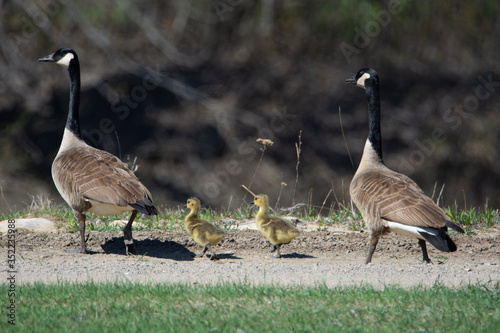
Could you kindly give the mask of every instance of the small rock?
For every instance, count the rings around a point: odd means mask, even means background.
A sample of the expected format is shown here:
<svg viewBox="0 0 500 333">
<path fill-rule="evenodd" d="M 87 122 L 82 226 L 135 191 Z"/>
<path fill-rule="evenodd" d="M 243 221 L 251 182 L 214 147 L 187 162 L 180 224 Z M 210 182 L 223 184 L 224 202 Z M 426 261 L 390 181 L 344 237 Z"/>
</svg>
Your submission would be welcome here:
<svg viewBox="0 0 500 333">
<path fill-rule="evenodd" d="M 29 218 L 27 219 L 15 219 L 15 226 L 16 230 L 25 230 L 31 232 L 57 232 L 56 224 L 52 221 L 46 219 L 40 218 Z M 0 232 L 8 232 L 8 220 L 0 221 Z"/>
</svg>

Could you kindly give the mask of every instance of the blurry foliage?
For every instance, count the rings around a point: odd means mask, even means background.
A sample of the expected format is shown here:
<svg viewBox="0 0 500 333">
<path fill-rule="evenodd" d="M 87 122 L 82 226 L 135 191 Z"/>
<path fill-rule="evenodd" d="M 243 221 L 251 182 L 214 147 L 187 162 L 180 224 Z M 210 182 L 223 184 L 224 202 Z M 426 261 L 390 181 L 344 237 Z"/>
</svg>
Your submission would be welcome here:
<svg viewBox="0 0 500 333">
<path fill-rule="evenodd" d="M 295 178 L 295 138 L 302 129 L 304 142 L 297 199 L 320 204 L 332 187 L 344 201 L 353 172 L 340 130 L 337 109 L 342 108 L 344 131 L 356 165 L 359 160 L 367 131 L 366 102 L 362 91 L 344 87 L 344 81 L 362 67 L 375 67 L 381 76 L 383 142 L 387 165 L 414 178 L 427 194 L 436 181 L 447 184 L 444 199 L 447 205 L 463 199 L 481 205 L 488 197 L 492 206 L 499 206 L 499 121 L 500 93 L 495 91 L 472 113 L 452 113 L 461 122 L 456 128 L 443 117 L 447 109 L 463 104 L 466 97 L 474 93 L 481 77 L 499 81 L 498 55 L 500 47 L 500 2 L 496 1 L 292 1 L 222 0 L 200 1 L 95 1 L 4 1 L 0 5 L 0 119 L 0 180 L 4 195 L 0 202 L 0 209 L 17 206 L 30 194 L 49 193 L 60 202 L 50 177 L 50 165 L 60 142 L 67 104 L 68 80 L 61 70 L 35 61 L 62 46 L 74 48 L 80 56 L 83 89 L 81 111 L 82 129 L 96 129 L 101 119 L 109 116 L 116 128 L 116 133 L 107 133 L 97 147 L 117 154 L 137 156 L 140 167 L 137 173 L 160 203 L 177 203 L 194 194 L 212 206 L 226 206 L 229 197 L 242 198 L 241 184 L 248 184 L 258 161 L 258 146 L 250 144 L 266 133 L 276 144 L 263 161 L 255 180 L 254 190 L 277 196 L 282 181 L 292 183 Z M 435 128 L 443 129 L 447 138 L 410 171 L 400 162 L 422 147 L 417 144 L 431 137 Z M 116 108 L 123 106 L 138 87 L 143 87 L 147 73 L 154 73 L 161 82 L 143 98 L 139 96 L 122 119 Z M 344 42 L 357 50 L 348 60 L 340 47 Z M 292 191 L 291 186 L 283 192 L 282 204 L 291 202 Z M 366 45 L 356 45 L 358 34 L 369 34 Z M 205 186 L 215 182 L 218 192 L 209 192 Z M 393 3 L 399 4 L 394 13 L 389 12 Z M 378 25 L 380 31 L 365 30 Z M 233 199 L 233 208 L 242 206 Z"/>
</svg>

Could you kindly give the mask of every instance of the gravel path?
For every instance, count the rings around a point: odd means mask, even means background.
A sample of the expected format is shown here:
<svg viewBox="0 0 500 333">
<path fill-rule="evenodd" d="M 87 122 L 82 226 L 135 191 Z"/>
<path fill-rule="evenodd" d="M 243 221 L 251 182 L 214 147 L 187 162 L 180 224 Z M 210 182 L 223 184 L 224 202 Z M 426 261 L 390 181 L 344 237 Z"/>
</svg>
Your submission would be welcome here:
<svg viewBox="0 0 500 333">
<path fill-rule="evenodd" d="M 341 231 L 305 232 L 291 243 L 282 247 L 283 259 L 269 258 L 270 246 L 257 231 L 251 230 L 230 232 L 216 250 L 222 260 L 211 261 L 206 258 L 193 258 L 201 249 L 183 232 L 165 232 L 156 230 L 135 232 L 139 256 L 124 256 L 123 239 L 119 233 L 105 233 L 91 232 L 88 239 L 89 249 L 95 253 L 88 255 L 68 253 L 68 249 L 78 248 L 78 235 L 67 233 L 40 234 L 20 232 L 16 235 L 17 269 L 16 282 L 20 284 L 37 282 L 54 283 L 65 281 L 76 282 L 99 282 L 128 281 L 136 283 L 167 283 L 212 284 L 226 282 L 245 282 L 255 284 L 298 285 L 310 285 L 325 284 L 330 287 L 369 284 L 379 287 L 386 285 L 396 285 L 407 287 L 419 285 L 428 286 L 438 283 L 450 286 L 500 281 L 500 233 L 494 232 L 471 236 L 451 234 L 460 249 L 454 253 L 443 253 L 429 247 L 429 254 L 434 264 L 422 264 L 419 246 L 411 240 L 393 235 L 383 237 L 374 255 L 372 264 L 363 265 L 367 249 L 367 233 Z M 6 250 L 7 238 L 5 234 L 0 237 L 0 246 Z M 7 275 L 7 265 L 2 265 L 3 273 Z"/>
</svg>

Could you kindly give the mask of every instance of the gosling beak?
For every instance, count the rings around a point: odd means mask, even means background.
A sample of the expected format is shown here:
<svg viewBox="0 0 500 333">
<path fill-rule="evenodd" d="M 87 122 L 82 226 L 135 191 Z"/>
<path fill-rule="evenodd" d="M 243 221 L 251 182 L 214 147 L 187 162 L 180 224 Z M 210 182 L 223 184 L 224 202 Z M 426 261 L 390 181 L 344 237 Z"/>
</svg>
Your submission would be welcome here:
<svg viewBox="0 0 500 333">
<path fill-rule="evenodd" d="M 55 54 L 51 54 L 43 58 L 38 59 L 39 62 L 53 62 L 55 61 L 53 57 L 54 55 Z"/>
<path fill-rule="evenodd" d="M 345 80 L 346 84 L 357 84 L 357 80 L 356 80 L 355 76 L 352 77 Z"/>
</svg>

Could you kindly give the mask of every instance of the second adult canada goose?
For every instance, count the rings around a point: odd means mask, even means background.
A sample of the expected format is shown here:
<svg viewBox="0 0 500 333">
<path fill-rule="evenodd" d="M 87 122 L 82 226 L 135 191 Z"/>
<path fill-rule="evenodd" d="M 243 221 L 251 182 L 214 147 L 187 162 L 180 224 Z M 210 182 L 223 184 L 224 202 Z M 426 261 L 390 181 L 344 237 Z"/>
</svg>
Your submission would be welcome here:
<svg viewBox="0 0 500 333">
<path fill-rule="evenodd" d="M 284 244 L 290 243 L 293 239 L 299 235 L 299 230 L 288 222 L 283 219 L 276 217 L 272 217 L 268 215 L 269 204 L 267 195 L 261 194 L 255 196 L 253 203 L 259 207 L 259 211 L 256 215 L 256 225 L 261 232 L 270 242 L 273 246 L 271 252 L 276 251 L 275 258 L 281 258 L 280 247 Z"/>
<path fill-rule="evenodd" d="M 131 226 L 138 212 L 149 215 L 157 215 L 157 210 L 152 203 L 152 196 L 148 190 L 125 164 L 112 154 L 89 146 L 83 140 L 80 132 L 79 119 L 80 81 L 80 69 L 79 62 L 76 52 L 71 49 L 63 48 L 48 56 L 38 60 L 42 62 L 52 62 L 68 68 L 70 80 L 70 98 L 68 115 L 63 137 L 58 153 L 52 165 L 52 176 L 57 189 L 62 197 L 71 207 L 78 222 L 81 239 L 81 252 L 86 254 L 85 228 L 86 212 L 90 212 L 100 215 L 112 215 L 132 210 L 131 216 L 123 231 L 126 253 L 136 254 L 136 247 L 133 240 Z"/>
<path fill-rule="evenodd" d="M 191 210 L 185 220 L 185 227 L 188 232 L 195 241 L 197 243 L 205 249 L 196 257 L 202 257 L 208 249 L 211 253 L 211 260 L 219 259 L 212 247 L 218 244 L 226 234 L 224 232 L 205 220 L 198 218 L 198 214 L 200 209 L 201 204 L 199 199 L 193 197 L 187 200 L 186 206 Z"/>
<path fill-rule="evenodd" d="M 457 250 L 455 243 L 446 233 L 448 227 L 462 233 L 463 229 L 449 220 L 442 209 L 437 206 L 429 197 L 425 195 L 415 182 L 406 176 L 388 169 L 383 163 L 380 124 L 380 112 L 379 79 L 376 70 L 366 68 L 359 71 L 355 76 L 346 80 L 346 84 L 355 84 L 365 90 L 368 101 L 369 125 L 369 133 L 364 149 L 361 161 L 350 185 L 350 194 L 355 204 L 361 212 L 370 232 L 370 245 L 368 254 L 365 264 L 370 263 L 380 236 L 391 232 L 419 239 L 418 243 L 421 248 L 424 262 L 430 263 L 426 246 L 426 240 L 439 250 L 446 252 L 453 252 Z"/>
</svg>

